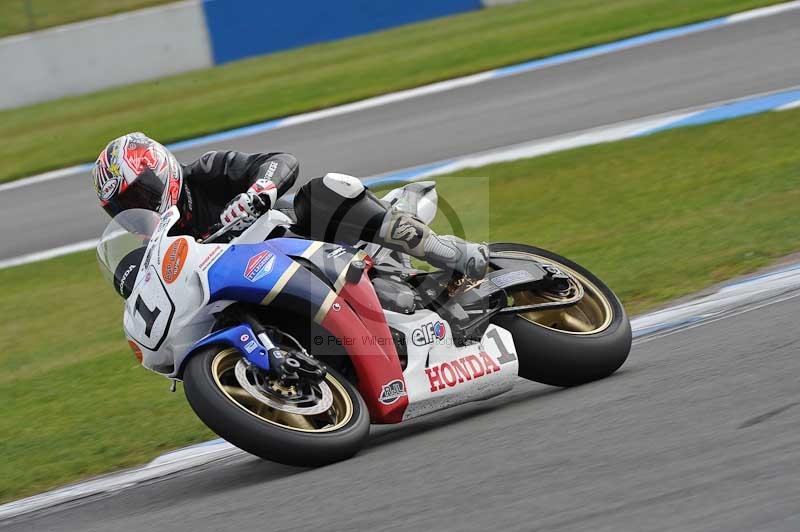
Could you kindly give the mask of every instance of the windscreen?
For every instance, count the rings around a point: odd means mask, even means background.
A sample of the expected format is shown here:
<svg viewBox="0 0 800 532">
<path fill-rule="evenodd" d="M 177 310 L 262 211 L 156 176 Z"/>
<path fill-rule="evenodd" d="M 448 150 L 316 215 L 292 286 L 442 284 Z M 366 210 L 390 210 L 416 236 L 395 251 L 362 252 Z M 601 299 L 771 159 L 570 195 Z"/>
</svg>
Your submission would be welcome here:
<svg viewBox="0 0 800 532">
<path fill-rule="evenodd" d="M 104 276 L 109 282 L 114 283 L 114 275 L 121 261 L 130 255 L 133 251 L 146 246 L 150 237 L 155 231 L 160 221 L 159 215 L 155 212 L 143 209 L 130 209 L 122 212 L 115 217 L 106 228 L 97 246 L 97 256 L 100 268 Z"/>
</svg>

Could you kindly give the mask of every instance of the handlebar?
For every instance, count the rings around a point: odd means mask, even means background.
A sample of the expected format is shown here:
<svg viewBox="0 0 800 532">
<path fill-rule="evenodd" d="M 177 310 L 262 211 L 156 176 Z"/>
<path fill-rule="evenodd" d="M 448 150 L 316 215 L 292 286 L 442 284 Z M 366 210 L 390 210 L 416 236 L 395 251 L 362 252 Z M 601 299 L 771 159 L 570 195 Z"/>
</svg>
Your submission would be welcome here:
<svg viewBox="0 0 800 532">
<path fill-rule="evenodd" d="M 218 238 L 226 234 L 233 229 L 233 227 L 237 222 L 235 219 L 234 221 L 224 226 L 220 223 L 212 226 L 212 230 L 216 230 L 212 234 L 204 239 L 198 242 L 202 244 L 212 243 Z M 253 202 L 254 212 L 256 210 L 257 218 L 262 216 L 270 210 L 266 203 L 258 195 L 254 196 L 259 200 L 259 203 Z"/>
</svg>

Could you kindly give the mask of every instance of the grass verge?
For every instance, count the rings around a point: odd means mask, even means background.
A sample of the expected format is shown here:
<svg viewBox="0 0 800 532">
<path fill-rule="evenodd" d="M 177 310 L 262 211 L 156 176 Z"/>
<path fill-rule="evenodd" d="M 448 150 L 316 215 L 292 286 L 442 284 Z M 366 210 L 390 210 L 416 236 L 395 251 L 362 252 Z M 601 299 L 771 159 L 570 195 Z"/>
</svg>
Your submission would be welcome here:
<svg viewBox="0 0 800 532">
<path fill-rule="evenodd" d="M 657 135 L 481 168 L 438 179 L 440 196 L 457 210 L 468 234 L 478 238 L 526 242 L 550 248 L 580 262 L 603 278 L 621 297 L 632 314 L 739 274 L 751 271 L 800 248 L 796 229 L 800 224 L 800 157 L 794 135 L 800 114 L 800 110 L 759 115 L 730 122 L 661 133 Z M 167 381 L 140 368 L 127 350 L 121 330 L 121 302 L 99 275 L 92 253 L 83 253 L 0 272 L 0 346 L 0 430 L 1 434 L 0 501 L 16 498 L 86 476 L 143 462 L 171 448 L 206 439 L 212 436 L 192 414 L 181 394 L 167 394 Z M 487 182 L 474 178 L 488 175 L 488 200 L 479 196 Z"/>
<path fill-rule="evenodd" d="M 8 111 L 0 112 L 0 182 L 43 171 L 92 160 L 107 141 L 128 131 L 141 130 L 166 143 L 277 117 L 314 110 L 526 60 L 606 42 L 662 28 L 674 26 L 775 3 L 781 0 L 536 0 L 402 27 L 379 33 L 265 56 L 168 78 Z"/>
</svg>

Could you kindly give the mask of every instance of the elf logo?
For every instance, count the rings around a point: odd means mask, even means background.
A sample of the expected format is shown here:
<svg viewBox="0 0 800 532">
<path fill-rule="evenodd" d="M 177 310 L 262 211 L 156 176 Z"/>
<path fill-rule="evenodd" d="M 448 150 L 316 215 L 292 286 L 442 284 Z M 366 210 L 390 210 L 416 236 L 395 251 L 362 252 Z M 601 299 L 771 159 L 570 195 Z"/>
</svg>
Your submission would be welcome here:
<svg viewBox="0 0 800 532">
<path fill-rule="evenodd" d="M 434 342 L 435 340 L 440 341 L 444 340 L 446 336 L 446 324 L 440 321 L 432 322 L 423 325 L 412 332 L 412 341 L 415 346 L 423 346 Z"/>
</svg>

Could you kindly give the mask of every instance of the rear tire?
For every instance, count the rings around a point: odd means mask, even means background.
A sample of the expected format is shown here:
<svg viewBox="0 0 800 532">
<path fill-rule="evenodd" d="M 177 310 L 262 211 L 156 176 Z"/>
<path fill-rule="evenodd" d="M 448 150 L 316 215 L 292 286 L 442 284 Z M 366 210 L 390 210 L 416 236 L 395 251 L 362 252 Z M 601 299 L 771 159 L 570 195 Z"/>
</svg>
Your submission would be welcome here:
<svg viewBox="0 0 800 532">
<path fill-rule="evenodd" d="M 346 459 L 358 452 L 366 441 L 369 433 L 369 416 L 365 403 L 354 387 L 335 370 L 328 368 L 328 375 L 325 381 L 343 406 L 340 410 L 347 410 L 347 416 L 331 428 L 314 430 L 310 428 L 292 427 L 288 424 L 268 420 L 266 412 L 259 414 L 233 398 L 228 392 L 223 391 L 219 376 L 215 377 L 220 356 L 238 356 L 238 352 L 222 346 L 211 346 L 191 357 L 187 363 L 184 374 L 184 389 L 188 402 L 201 420 L 214 432 L 237 447 L 264 459 L 289 465 L 308 467 L 318 466 Z M 270 416 L 275 411 L 267 407 Z"/>
<path fill-rule="evenodd" d="M 607 313 L 593 331 L 590 324 L 585 331 L 560 330 L 552 313 L 527 314 L 527 318 L 520 314 L 501 315 L 491 321 L 497 325 L 510 331 L 513 336 L 519 361 L 519 375 L 524 378 L 553 386 L 566 387 L 579 385 L 611 375 L 625 362 L 631 347 L 632 337 L 629 319 L 615 294 L 599 279 L 583 267 L 555 253 L 536 247 L 510 243 L 497 243 L 489 245 L 491 253 L 508 252 L 527 255 L 543 262 L 549 262 L 572 275 L 583 284 L 587 294 L 592 293 Z"/>
</svg>

